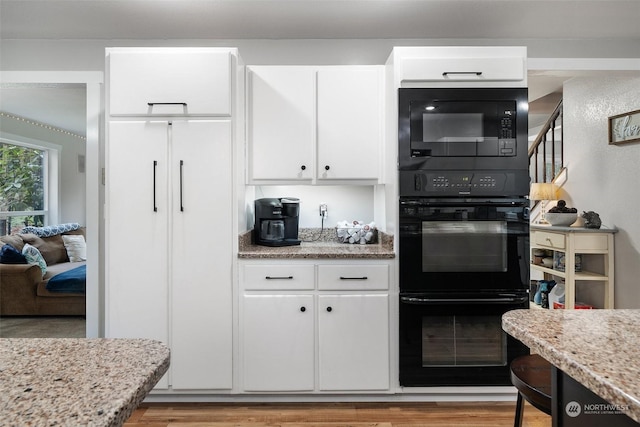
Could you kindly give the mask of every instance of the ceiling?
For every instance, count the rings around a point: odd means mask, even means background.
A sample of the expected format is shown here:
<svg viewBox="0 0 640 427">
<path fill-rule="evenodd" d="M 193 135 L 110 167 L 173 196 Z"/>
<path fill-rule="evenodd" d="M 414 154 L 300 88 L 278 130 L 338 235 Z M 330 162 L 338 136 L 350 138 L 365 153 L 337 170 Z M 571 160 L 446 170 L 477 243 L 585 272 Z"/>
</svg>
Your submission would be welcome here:
<svg viewBox="0 0 640 427">
<path fill-rule="evenodd" d="M 353 0 L 0 0 L 0 39 L 40 39 L 44 40 L 75 39 L 157 40 L 168 39 L 460 39 L 583 39 L 640 39 L 640 0 Z M 0 110 L 58 127 L 81 135 L 85 134 L 84 88 L 60 85 L 48 87 L 10 86 L 2 85 L 1 89 Z M 540 99 L 531 116 L 539 109 L 546 110 L 557 101 L 557 95 L 544 96 L 558 91 L 571 75 L 539 72 L 529 74 L 530 99 Z"/>
<path fill-rule="evenodd" d="M 322 0 L 23 0 L 0 0 L 0 34 L 3 38 L 30 39 L 265 39 L 440 38 L 468 39 L 481 38 L 624 38 L 640 36 L 640 2 L 635 0 Z"/>
</svg>

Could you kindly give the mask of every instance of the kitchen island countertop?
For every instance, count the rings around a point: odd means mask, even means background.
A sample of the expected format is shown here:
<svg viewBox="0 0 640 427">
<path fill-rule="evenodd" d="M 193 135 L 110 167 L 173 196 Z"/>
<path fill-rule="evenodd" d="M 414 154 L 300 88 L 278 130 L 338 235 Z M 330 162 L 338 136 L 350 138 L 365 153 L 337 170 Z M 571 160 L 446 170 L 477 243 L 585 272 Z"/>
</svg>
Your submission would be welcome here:
<svg viewBox="0 0 640 427">
<path fill-rule="evenodd" d="M 168 369 L 170 355 L 168 347 L 157 341 L 142 339 L 14 338 L 0 339 L 0 426 L 28 425 L 33 426 L 119 426 L 124 423 Z"/>
<path fill-rule="evenodd" d="M 327 229 L 322 233 L 317 229 L 301 229 L 300 236 L 302 244 L 294 246 L 272 247 L 256 245 L 251 240 L 251 230 L 239 235 L 239 248 L 238 257 L 242 259 L 391 259 L 395 258 L 393 236 L 379 231 L 378 243 L 370 244 L 351 244 L 338 242 L 335 236 L 335 229 Z"/>
<path fill-rule="evenodd" d="M 562 371 L 605 400 L 622 408 L 623 412 L 634 420 L 640 422 L 640 310 L 599 310 L 516 310 L 508 312 L 502 316 L 502 326 L 506 332 L 522 342 Z"/>
</svg>

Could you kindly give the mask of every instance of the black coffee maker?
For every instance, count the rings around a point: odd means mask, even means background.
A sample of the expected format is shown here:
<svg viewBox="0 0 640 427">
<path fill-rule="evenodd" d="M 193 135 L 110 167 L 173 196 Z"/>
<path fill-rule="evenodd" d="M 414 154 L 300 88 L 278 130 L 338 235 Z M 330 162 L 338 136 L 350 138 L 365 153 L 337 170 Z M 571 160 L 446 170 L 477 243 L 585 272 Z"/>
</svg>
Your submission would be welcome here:
<svg viewBox="0 0 640 427">
<path fill-rule="evenodd" d="M 264 198 L 255 200 L 255 211 L 254 242 L 259 245 L 270 246 L 287 246 L 300 245 L 300 241 L 298 237 L 299 211 L 299 199 L 286 197 L 288 198 Z"/>
</svg>

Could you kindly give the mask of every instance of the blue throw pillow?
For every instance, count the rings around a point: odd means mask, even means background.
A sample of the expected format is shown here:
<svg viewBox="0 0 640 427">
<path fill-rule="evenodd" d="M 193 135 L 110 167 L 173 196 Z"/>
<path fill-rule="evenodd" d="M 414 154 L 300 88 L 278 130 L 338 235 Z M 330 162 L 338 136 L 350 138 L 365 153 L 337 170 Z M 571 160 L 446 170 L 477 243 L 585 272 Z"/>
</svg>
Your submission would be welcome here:
<svg viewBox="0 0 640 427">
<path fill-rule="evenodd" d="M 0 263 L 9 264 L 27 264 L 27 260 L 26 257 L 10 244 L 4 244 L 0 250 Z"/>
</svg>

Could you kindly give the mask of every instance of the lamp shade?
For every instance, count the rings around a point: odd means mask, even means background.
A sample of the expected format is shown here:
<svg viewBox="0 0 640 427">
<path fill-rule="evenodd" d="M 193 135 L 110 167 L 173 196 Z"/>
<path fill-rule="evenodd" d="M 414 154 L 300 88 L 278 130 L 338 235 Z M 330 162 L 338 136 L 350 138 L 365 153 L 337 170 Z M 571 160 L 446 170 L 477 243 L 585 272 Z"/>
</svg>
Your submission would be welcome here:
<svg viewBox="0 0 640 427">
<path fill-rule="evenodd" d="M 557 200 L 557 186 L 552 183 L 532 183 L 531 186 L 529 197 L 530 200 Z"/>
</svg>

